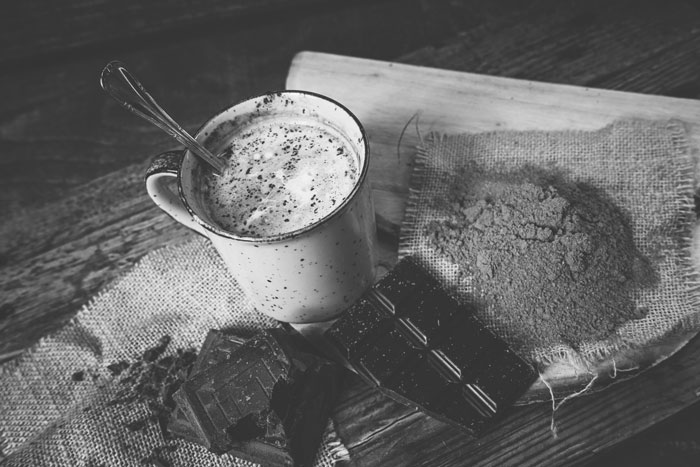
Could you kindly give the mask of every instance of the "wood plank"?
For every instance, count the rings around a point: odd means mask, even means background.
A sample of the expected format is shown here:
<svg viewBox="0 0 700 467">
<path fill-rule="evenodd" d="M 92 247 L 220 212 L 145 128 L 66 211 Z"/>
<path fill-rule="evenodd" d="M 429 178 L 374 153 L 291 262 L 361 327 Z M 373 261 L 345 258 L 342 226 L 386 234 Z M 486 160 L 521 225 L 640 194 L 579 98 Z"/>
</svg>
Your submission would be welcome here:
<svg viewBox="0 0 700 467">
<path fill-rule="evenodd" d="M 699 35 L 700 10 L 695 2 L 672 0 L 661 9 L 656 2 L 623 0 L 614 2 L 594 0 L 589 2 L 561 3 L 538 2 L 524 11 L 504 11 L 490 20 L 479 23 L 445 44 L 423 48 L 400 58 L 399 62 L 453 70 L 541 81 L 689 98 L 697 98 L 698 71 L 697 50 L 686 46 Z M 688 86 L 685 91 L 673 85 L 680 80 Z M 670 62 L 678 62 L 671 72 L 667 66 Z"/>
<path fill-rule="evenodd" d="M 146 166 L 142 162 L 98 179 L 56 202 L 37 210 L 15 216 L 0 226 L 0 237 L 6 241 L 1 262 L 0 279 L 3 300 L 0 310 L 0 355 L 28 345 L 56 330 L 73 316 L 92 297 L 111 280 L 122 274 L 146 253 L 161 246 L 177 244 L 195 235 L 159 210 L 145 194 L 143 179 Z"/>
<path fill-rule="evenodd" d="M 214 0 L 195 5 L 188 1 L 154 0 L 146 2 L 129 0 L 116 2 L 107 0 L 64 1 L 59 4 L 49 0 L 27 0 L 16 4 L 0 17 L 0 42 L 6 45 L 0 50 L 0 63 L 10 64 L 25 63 L 60 52 L 86 46 L 95 47 L 116 42 L 134 44 L 138 41 L 145 41 L 162 33 L 179 34 L 197 32 L 204 28 L 241 27 L 245 21 L 257 20 L 262 16 L 273 16 L 282 17 L 316 9 L 341 9 L 349 3 L 343 0 Z"/>
</svg>

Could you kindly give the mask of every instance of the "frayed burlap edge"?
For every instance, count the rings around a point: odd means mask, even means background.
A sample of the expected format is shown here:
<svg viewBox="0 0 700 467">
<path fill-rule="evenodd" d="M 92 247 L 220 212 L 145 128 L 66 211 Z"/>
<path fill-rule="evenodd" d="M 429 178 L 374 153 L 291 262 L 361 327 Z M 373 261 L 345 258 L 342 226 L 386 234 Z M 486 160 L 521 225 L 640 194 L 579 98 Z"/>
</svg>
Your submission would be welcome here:
<svg viewBox="0 0 700 467">
<path fill-rule="evenodd" d="M 579 374 L 590 374 L 593 381 L 597 377 L 592 365 L 598 362 L 614 357 L 616 353 L 649 345 L 681 333 L 700 330 L 700 273 L 692 262 L 693 245 L 692 228 L 696 219 L 694 199 L 697 163 L 687 139 L 685 126 L 682 121 L 673 119 L 667 121 L 665 126 L 671 137 L 673 156 L 681 162 L 675 166 L 675 176 L 678 181 L 677 190 L 679 197 L 678 211 L 681 221 L 675 225 L 683 254 L 681 269 L 689 302 L 697 310 L 683 317 L 661 338 L 641 344 L 631 342 L 616 334 L 598 342 L 599 345 L 592 358 L 587 358 L 571 347 L 560 345 L 538 350 L 535 354 L 528 356 L 541 370 L 554 363 L 563 363 L 569 365 Z M 409 194 L 400 231 L 398 253 L 399 258 L 415 254 L 413 236 L 417 234 L 416 227 L 420 197 L 429 174 L 429 156 L 426 143 L 439 143 L 449 135 L 438 132 L 431 132 L 421 140 L 416 150 L 414 165 L 409 181 Z M 589 132 L 589 130 L 569 130 L 556 133 L 572 133 Z M 604 130 L 613 126 L 613 122 L 592 132 Z M 449 291 L 457 301 L 463 301 L 448 287 Z M 418 257 L 419 263 L 424 260 Z M 486 133 L 498 133 L 494 131 Z"/>
</svg>

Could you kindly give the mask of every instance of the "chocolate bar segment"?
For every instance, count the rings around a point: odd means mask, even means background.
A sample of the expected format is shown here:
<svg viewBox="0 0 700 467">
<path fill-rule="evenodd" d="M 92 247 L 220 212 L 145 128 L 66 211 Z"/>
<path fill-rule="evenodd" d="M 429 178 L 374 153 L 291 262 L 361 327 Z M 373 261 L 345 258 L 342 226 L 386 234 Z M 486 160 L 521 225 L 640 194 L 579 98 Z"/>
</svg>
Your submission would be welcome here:
<svg viewBox="0 0 700 467">
<path fill-rule="evenodd" d="M 472 434 L 476 434 L 500 411 L 514 402 L 537 378 L 534 368 L 511 350 L 505 342 L 483 326 L 466 307 L 459 304 L 443 290 L 437 281 L 423 270 L 412 258 L 405 258 L 370 291 L 365 298 L 353 306 L 323 335 L 339 351 L 353 368 L 371 384 L 397 401 L 417 408 L 432 416 L 455 425 Z"/>
<path fill-rule="evenodd" d="M 281 329 L 271 329 L 257 334 L 236 349 L 237 342 L 225 338 L 216 342 L 221 336 L 207 336 L 213 340 L 203 347 L 198 373 L 191 376 L 174 396 L 181 411 L 174 425 L 183 424 L 188 426 L 179 426 L 181 432 L 217 453 L 227 452 L 244 459 L 272 466 L 310 465 L 313 461 L 339 389 L 341 370 L 339 366 L 317 355 L 302 337 Z"/>
<path fill-rule="evenodd" d="M 356 320 L 355 322 L 338 322 L 333 326 L 334 330 L 333 334 L 335 347 L 340 353 L 342 357 L 348 360 L 356 360 L 360 355 L 358 351 L 365 348 L 368 344 L 375 341 L 378 336 L 389 330 L 393 327 L 393 321 L 391 316 L 376 307 L 373 301 L 368 298 L 363 298 L 353 306 L 353 314 Z"/>
<path fill-rule="evenodd" d="M 406 338 L 397 330 L 393 329 L 374 341 L 369 343 L 364 353 L 355 361 L 362 371 L 377 384 L 390 378 L 397 370 L 411 364 L 411 360 L 415 354 L 415 350 Z"/>
<path fill-rule="evenodd" d="M 242 335 L 225 332 L 218 330 L 210 330 L 207 335 L 202 345 L 197 358 L 190 373 L 195 374 L 219 363 L 229 360 L 232 353 L 239 349 L 253 334 L 249 334 L 246 338 Z"/>
<path fill-rule="evenodd" d="M 227 429 L 250 414 L 258 414 L 269 407 L 269 401 L 275 382 L 286 374 L 284 363 L 277 360 L 276 355 L 282 352 L 274 340 L 265 335 L 258 335 L 242 347 L 250 351 L 242 352 L 236 351 L 228 361 L 223 361 L 197 373 L 185 382 L 175 396 L 178 405 L 185 413 L 197 432 L 201 433 L 207 447 L 214 452 L 225 452 L 228 448 L 229 440 Z M 260 436 L 261 432 L 255 431 L 245 435 L 249 438 Z"/>
</svg>

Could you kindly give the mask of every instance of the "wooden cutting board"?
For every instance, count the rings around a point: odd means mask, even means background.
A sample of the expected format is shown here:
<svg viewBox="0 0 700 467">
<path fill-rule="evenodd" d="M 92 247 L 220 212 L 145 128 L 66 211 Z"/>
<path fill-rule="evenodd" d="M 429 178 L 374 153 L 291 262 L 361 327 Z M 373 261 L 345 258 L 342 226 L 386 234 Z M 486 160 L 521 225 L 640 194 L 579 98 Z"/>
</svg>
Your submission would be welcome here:
<svg viewBox="0 0 700 467">
<path fill-rule="evenodd" d="M 499 130 L 564 130 L 569 129 L 596 130 L 620 118 L 677 119 L 685 122 L 696 158 L 700 147 L 700 101 L 512 79 L 312 52 L 302 52 L 293 59 L 286 82 L 287 89 L 302 89 L 324 94 L 344 104 L 361 120 L 368 134 L 372 156 L 370 170 L 375 206 L 380 223 L 386 230 L 397 232 L 402 220 L 408 192 L 408 182 L 415 151 L 421 136 L 433 131 L 446 133 L 477 132 Z M 601 363 L 594 369 L 598 376 L 596 388 L 633 376 L 665 359 L 685 344 L 696 333 L 689 333 L 644 349 L 623 352 Z M 591 380 L 591 373 L 560 363 L 547 369 L 544 376 L 551 384 L 555 396 L 560 398 L 582 389 Z M 553 395 L 540 379 L 519 402 L 524 403 L 547 400 Z M 396 243 L 391 241 L 383 242 L 383 261 L 387 267 L 396 259 Z"/>
<path fill-rule="evenodd" d="M 418 131 L 423 135 L 432 131 L 451 133 L 502 130 L 564 130 L 569 129 L 596 130 L 620 118 L 677 119 L 685 122 L 696 156 L 700 147 L 700 101 L 512 79 L 312 52 L 301 52 L 293 59 L 286 82 L 287 89 L 304 89 L 324 94 L 341 102 L 357 116 L 366 128 L 370 141 L 372 158 L 371 175 L 376 194 L 377 211 L 396 223 L 401 222 L 407 192 L 410 167 L 419 140 Z"/>
</svg>

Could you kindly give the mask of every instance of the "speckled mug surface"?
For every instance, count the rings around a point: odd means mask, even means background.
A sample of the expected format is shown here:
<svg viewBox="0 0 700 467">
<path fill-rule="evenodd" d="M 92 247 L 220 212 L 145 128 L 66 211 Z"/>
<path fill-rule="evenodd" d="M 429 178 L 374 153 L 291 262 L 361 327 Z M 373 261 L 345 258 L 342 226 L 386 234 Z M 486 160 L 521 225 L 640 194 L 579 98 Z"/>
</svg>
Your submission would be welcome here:
<svg viewBox="0 0 700 467">
<path fill-rule="evenodd" d="M 188 151 L 163 153 L 155 158 L 146 175 L 147 191 L 156 204 L 178 221 L 209 238 L 235 278 L 259 311 L 280 321 L 292 323 L 317 323 L 336 318 L 362 295 L 374 283 L 376 228 L 367 174 L 369 166 L 369 147 L 362 125 L 351 112 L 340 104 L 324 96 L 304 91 L 280 91 L 251 98 L 223 111 L 211 119 L 198 131 L 196 138 L 214 153 L 219 154 L 233 140 L 258 126 L 271 126 L 277 121 L 292 123 L 313 121 L 315 125 L 342 139 L 343 143 L 355 159 L 357 169 L 345 193 L 333 205 L 322 218 L 308 216 L 309 223 L 298 222 L 288 231 L 237 231 L 229 226 L 226 230 L 212 212 L 211 197 L 205 195 L 213 175 L 206 164 Z M 323 187 L 325 180 L 317 181 L 308 180 L 310 190 Z M 177 178 L 178 194 L 174 193 L 167 181 L 173 177 Z M 344 175 L 326 171 L 328 177 L 334 177 L 333 186 L 341 184 L 335 180 Z M 301 151 L 296 157 L 304 159 Z M 310 209 L 306 206 L 296 209 Z"/>
</svg>

